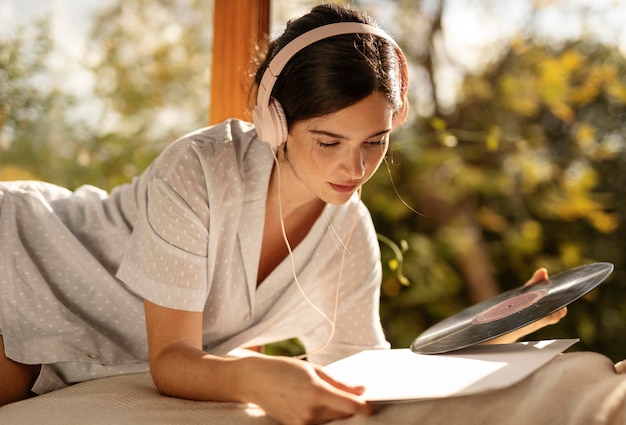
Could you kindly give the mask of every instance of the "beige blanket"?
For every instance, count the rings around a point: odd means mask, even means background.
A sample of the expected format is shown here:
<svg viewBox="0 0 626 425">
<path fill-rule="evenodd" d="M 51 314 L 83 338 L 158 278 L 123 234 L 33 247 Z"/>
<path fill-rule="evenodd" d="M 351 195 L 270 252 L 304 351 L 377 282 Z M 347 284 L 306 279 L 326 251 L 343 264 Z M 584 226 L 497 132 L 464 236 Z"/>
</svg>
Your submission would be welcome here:
<svg viewBox="0 0 626 425">
<path fill-rule="evenodd" d="M 602 354 L 584 352 L 560 355 L 525 380 L 505 390 L 472 396 L 381 405 L 377 413 L 369 417 L 356 417 L 332 423 L 338 425 L 451 425 L 525 424 L 538 425 L 577 425 L 626 424 L 626 376 L 621 363 L 616 366 Z M 137 374 L 90 381 L 28 400 L 0 408 L 0 424 L 5 425 L 135 425 L 139 424 L 164 425 L 184 424 L 189 425 L 277 425 L 273 420 L 265 416 L 263 411 L 255 406 L 232 403 L 197 402 L 165 397 L 158 394 L 148 374 Z"/>
</svg>

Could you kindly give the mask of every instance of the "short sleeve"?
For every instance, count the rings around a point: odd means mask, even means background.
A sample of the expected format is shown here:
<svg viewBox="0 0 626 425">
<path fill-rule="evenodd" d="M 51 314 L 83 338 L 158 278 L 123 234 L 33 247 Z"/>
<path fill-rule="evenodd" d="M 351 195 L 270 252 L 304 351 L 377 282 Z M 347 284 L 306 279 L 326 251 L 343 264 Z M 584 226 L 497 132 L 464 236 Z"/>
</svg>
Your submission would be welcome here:
<svg viewBox="0 0 626 425">
<path fill-rule="evenodd" d="M 145 187 L 145 203 L 131 238 L 131 248 L 123 260 L 117 276 L 147 300 L 170 308 L 194 311 L 202 311 L 208 290 L 207 275 L 207 259 L 209 223 L 209 209 L 206 185 L 201 162 L 195 150 L 187 143 L 180 143 L 157 160 L 149 174 Z"/>
</svg>

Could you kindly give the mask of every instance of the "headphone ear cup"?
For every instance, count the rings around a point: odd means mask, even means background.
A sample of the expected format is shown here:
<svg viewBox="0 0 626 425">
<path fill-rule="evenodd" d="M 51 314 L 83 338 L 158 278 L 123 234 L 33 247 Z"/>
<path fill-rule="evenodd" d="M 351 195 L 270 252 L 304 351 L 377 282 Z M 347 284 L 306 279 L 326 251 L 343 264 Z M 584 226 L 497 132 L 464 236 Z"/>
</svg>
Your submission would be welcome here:
<svg viewBox="0 0 626 425">
<path fill-rule="evenodd" d="M 274 98 L 270 98 L 269 103 L 265 109 L 259 104 L 252 112 L 253 121 L 255 125 L 258 136 L 263 141 L 269 143 L 271 147 L 275 148 L 286 142 L 288 133 L 286 117 L 283 109 L 279 102 Z"/>
<path fill-rule="evenodd" d="M 275 148 L 287 141 L 288 131 L 287 121 L 286 116 L 284 110 L 282 106 L 273 96 L 270 100 L 269 111 L 272 117 L 272 122 L 274 129 L 273 140 L 272 138 L 271 143 Z"/>
<path fill-rule="evenodd" d="M 392 123 L 392 127 L 395 131 L 395 128 L 401 125 L 405 122 L 408 117 L 409 111 L 409 105 L 408 98 L 405 93 L 402 97 L 402 105 L 400 109 L 394 113 Z"/>
<path fill-rule="evenodd" d="M 401 96 L 402 104 L 401 108 L 395 112 L 392 125 L 394 129 L 405 122 L 408 117 L 409 111 L 408 93 L 409 77 L 409 71 L 406 59 L 402 51 L 397 47 L 397 53 L 400 70 L 399 69 L 400 76 Z"/>
</svg>

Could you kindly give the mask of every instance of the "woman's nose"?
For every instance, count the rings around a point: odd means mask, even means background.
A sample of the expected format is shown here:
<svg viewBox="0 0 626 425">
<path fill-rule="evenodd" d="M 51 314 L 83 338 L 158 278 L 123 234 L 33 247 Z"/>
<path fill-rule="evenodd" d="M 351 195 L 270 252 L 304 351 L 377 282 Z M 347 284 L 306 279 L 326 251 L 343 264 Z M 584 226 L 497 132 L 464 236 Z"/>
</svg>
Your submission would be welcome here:
<svg viewBox="0 0 626 425">
<path fill-rule="evenodd" d="M 362 178 L 365 174 L 365 163 L 363 154 L 361 149 L 355 149 L 351 151 L 351 152 L 345 163 L 345 167 L 348 175 L 353 179 L 358 179 Z"/>
</svg>

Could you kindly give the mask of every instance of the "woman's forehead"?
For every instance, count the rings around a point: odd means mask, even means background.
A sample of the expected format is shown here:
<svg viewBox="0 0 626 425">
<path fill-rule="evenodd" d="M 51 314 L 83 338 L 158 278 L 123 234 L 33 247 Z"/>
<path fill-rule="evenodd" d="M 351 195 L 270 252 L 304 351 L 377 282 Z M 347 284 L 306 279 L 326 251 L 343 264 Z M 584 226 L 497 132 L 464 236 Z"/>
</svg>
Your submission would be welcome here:
<svg viewBox="0 0 626 425">
<path fill-rule="evenodd" d="M 388 100 L 382 93 L 377 92 L 349 106 L 332 113 L 318 117 L 312 118 L 303 122 L 307 130 L 319 133 L 333 133 L 331 135 L 341 136 L 349 132 L 352 133 L 356 130 L 360 133 L 365 133 L 369 138 L 389 131 L 391 127 L 391 122 L 394 111 Z"/>
</svg>

